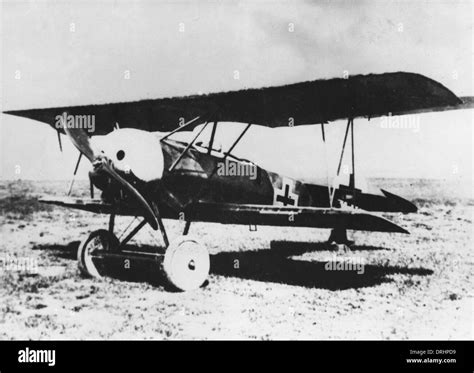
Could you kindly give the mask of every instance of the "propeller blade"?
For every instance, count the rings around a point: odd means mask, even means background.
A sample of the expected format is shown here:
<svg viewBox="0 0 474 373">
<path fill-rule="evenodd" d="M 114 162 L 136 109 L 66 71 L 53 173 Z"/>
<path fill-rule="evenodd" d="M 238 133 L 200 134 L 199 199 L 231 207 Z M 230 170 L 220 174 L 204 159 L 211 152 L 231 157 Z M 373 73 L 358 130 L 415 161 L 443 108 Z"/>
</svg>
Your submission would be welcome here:
<svg viewBox="0 0 474 373">
<path fill-rule="evenodd" d="M 67 126 L 64 126 L 64 129 L 67 135 L 78 150 L 88 158 L 92 163 L 96 159 L 96 155 L 90 143 L 90 139 L 83 129 L 77 128 L 67 128 Z"/>
</svg>

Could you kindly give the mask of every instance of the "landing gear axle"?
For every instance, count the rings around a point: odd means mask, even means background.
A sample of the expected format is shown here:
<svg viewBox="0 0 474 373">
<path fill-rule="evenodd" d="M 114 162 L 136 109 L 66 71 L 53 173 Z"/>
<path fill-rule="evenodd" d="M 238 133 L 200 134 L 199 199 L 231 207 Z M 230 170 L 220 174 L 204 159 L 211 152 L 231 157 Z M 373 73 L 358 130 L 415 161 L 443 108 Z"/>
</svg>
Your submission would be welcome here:
<svg viewBox="0 0 474 373">
<path fill-rule="evenodd" d="M 174 240 L 168 245 L 164 254 L 158 250 L 154 252 L 139 252 L 135 250 L 127 250 L 125 246 L 141 229 L 146 224 L 142 220 L 121 243 L 110 229 L 114 223 L 109 223 L 109 230 L 101 229 L 93 232 L 80 244 L 77 255 L 80 273 L 88 277 L 102 278 L 105 272 L 106 259 L 118 258 L 123 260 L 140 259 L 152 261 L 157 264 L 157 269 L 164 272 L 166 278 L 170 285 L 179 290 L 184 291 L 196 289 L 202 286 L 208 278 L 210 267 L 210 257 L 206 247 L 196 239 L 188 236 L 182 236 Z"/>
</svg>

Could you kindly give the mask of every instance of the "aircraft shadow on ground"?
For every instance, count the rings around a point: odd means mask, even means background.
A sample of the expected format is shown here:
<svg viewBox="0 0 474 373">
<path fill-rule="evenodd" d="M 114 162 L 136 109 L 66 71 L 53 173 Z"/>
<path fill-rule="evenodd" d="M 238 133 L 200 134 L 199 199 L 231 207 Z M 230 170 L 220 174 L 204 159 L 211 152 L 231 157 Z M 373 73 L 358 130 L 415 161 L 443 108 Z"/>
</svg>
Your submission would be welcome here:
<svg viewBox="0 0 474 373">
<path fill-rule="evenodd" d="M 215 274 L 259 281 L 280 283 L 311 288 L 322 288 L 332 290 L 339 290 L 374 286 L 386 282 L 392 281 L 388 276 L 396 274 L 425 276 L 433 273 L 431 269 L 419 268 L 410 268 L 399 266 L 377 265 L 365 264 L 360 274 L 357 268 L 351 270 L 327 270 L 325 265 L 329 262 L 337 263 L 337 259 L 343 257 L 349 258 L 353 255 L 329 251 L 326 243 L 317 243 L 282 241 L 272 241 L 270 250 L 247 251 L 241 252 L 221 252 L 211 257 L 211 271 Z M 328 260 L 309 260 L 295 259 L 291 257 L 314 251 L 326 251 Z M 372 246 L 354 246 L 351 250 L 355 252 L 366 250 L 386 250 L 385 248 Z"/>
<path fill-rule="evenodd" d="M 354 267 L 350 270 L 328 270 L 326 264 L 330 262 L 337 263 L 340 257 L 351 257 L 351 255 L 329 251 L 325 243 L 317 243 L 282 241 L 272 241 L 269 249 L 245 251 L 220 252 L 211 256 L 211 274 L 265 282 L 279 283 L 310 288 L 321 288 L 331 290 L 340 290 L 375 286 L 379 284 L 392 281 L 389 276 L 397 274 L 426 276 L 431 275 L 434 271 L 422 267 L 414 268 L 399 266 L 365 264 L 362 272 L 360 267 Z M 163 273 L 159 269 L 161 263 L 146 261 L 131 261 L 129 269 L 124 270 L 122 261 L 109 263 L 100 273 L 120 280 L 138 282 L 146 282 L 156 286 L 164 286 L 168 288 Z M 65 245 L 50 245 L 34 246 L 35 250 L 45 250 L 60 258 L 75 260 L 77 254 L 78 240 Z M 305 253 L 326 250 L 328 260 L 305 260 L 291 258 Z M 354 246 L 351 251 L 376 250 L 388 250 L 382 247 L 368 246 Z M 131 244 L 127 248 L 154 251 L 154 247 L 146 245 L 135 246 Z"/>
<path fill-rule="evenodd" d="M 31 249 L 36 250 L 46 251 L 54 256 L 59 258 L 66 259 L 77 260 L 77 254 L 78 248 L 80 244 L 80 241 L 73 241 L 66 245 L 52 244 L 54 245 L 36 245 Z"/>
</svg>

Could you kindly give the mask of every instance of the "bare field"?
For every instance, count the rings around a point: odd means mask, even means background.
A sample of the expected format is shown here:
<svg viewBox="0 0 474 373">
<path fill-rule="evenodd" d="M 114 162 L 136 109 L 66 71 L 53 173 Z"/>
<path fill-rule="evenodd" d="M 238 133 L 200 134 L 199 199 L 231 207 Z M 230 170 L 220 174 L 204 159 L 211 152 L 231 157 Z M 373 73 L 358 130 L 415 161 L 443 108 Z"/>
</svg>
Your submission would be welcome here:
<svg viewBox="0 0 474 373">
<path fill-rule="evenodd" d="M 411 235 L 351 232 L 357 244 L 350 253 L 338 253 L 328 250 L 323 243 L 330 231 L 317 229 L 258 227 L 258 232 L 249 232 L 248 227 L 197 223 L 191 226 L 190 234 L 199 237 L 211 251 L 211 276 L 207 285 L 193 292 L 181 293 L 168 291 L 158 270 L 160 264 L 132 264 L 133 278 L 131 272 L 100 280 L 83 278 L 79 275 L 75 258 L 78 244 L 90 231 L 107 227 L 107 216 L 44 206 L 34 199 L 39 194 L 65 195 L 68 182 L 42 182 L 22 181 L 0 182 L 0 339 L 328 339 L 473 339 L 473 201 L 459 193 L 459 186 L 431 180 L 373 180 L 383 188 L 412 200 L 419 206 L 419 213 L 401 216 L 386 215 L 410 231 Z M 346 259 L 365 263 L 363 274 L 354 270 L 328 271 L 325 264 Z M 146 227 L 131 244 L 141 246 L 158 244 L 160 236 Z M 165 221 L 172 238 L 183 229 L 183 222 Z M 37 271 L 29 271 L 9 265 L 23 262 L 37 264 Z M 132 218 L 117 218 L 117 232 L 123 231 Z M 77 181 L 75 191 L 88 191 L 87 183 Z"/>
</svg>

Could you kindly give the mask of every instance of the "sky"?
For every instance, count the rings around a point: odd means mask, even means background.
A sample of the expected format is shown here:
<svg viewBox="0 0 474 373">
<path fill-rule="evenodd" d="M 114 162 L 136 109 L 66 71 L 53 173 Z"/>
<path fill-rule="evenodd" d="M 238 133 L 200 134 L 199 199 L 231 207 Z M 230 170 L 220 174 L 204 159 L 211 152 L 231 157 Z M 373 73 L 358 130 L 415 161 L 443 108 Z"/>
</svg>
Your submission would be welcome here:
<svg viewBox="0 0 474 373">
<path fill-rule="evenodd" d="M 473 96 L 473 3 L 467 0 L 409 1 L 185 1 L 3 1 L 1 11 L 1 53 L 0 110 L 9 110 L 126 101 L 277 85 L 358 74 L 404 71 L 419 73 L 440 82 L 459 96 Z M 473 178 L 473 114 L 471 109 L 465 111 L 423 114 L 416 117 L 416 128 L 383 128 L 380 120 L 358 120 L 356 124 L 357 167 L 362 174 L 375 177 Z M 56 134 L 48 125 L 0 113 L 0 177 L 4 179 L 68 179 L 72 176 L 77 152 L 63 137 L 64 152 L 59 151 Z M 314 162 L 322 163 L 319 126 L 274 130 L 272 145 L 256 143 L 257 137 L 246 140 L 249 148 L 264 150 L 278 161 L 283 156 L 288 168 L 305 162 L 309 169 Z M 328 162 L 334 167 L 341 142 L 345 124 L 340 120 L 326 126 L 329 135 Z M 78 177 L 86 177 L 89 165 L 83 161 Z"/>
</svg>

